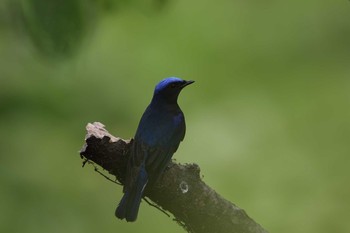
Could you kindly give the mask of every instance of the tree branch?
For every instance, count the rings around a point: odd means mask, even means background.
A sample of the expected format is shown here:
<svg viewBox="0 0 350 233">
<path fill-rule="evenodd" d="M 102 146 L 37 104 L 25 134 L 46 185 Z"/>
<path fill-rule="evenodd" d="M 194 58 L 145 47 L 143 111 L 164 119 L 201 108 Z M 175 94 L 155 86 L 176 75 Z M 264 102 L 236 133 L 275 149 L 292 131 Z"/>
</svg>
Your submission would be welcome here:
<svg viewBox="0 0 350 233">
<path fill-rule="evenodd" d="M 196 233 L 266 233 L 268 232 L 247 215 L 245 211 L 232 203 L 226 200 L 203 182 L 200 177 L 200 169 L 198 165 L 194 164 L 187 164 L 183 165 L 171 162 L 161 178 L 151 187 L 147 187 L 144 194 L 151 200 L 163 209 L 171 212 L 174 216 L 176 221 L 189 232 Z M 112 135 L 105 129 L 103 124 L 96 122 L 86 126 L 87 131 L 86 142 L 79 154 L 84 160 L 83 166 L 87 162 L 92 162 L 100 166 L 114 176 L 122 184 L 124 182 L 129 149 L 133 141 L 119 138 Z"/>
</svg>

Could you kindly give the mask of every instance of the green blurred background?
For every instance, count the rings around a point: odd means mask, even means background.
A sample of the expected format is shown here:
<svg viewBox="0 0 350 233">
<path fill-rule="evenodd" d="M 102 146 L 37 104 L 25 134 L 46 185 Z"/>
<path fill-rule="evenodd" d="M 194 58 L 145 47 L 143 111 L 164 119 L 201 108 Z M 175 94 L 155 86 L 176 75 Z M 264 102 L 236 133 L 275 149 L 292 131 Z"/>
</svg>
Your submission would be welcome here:
<svg viewBox="0 0 350 233">
<path fill-rule="evenodd" d="M 142 113 L 149 102 L 155 85 L 161 79 L 172 76 L 196 80 L 196 84 L 183 91 L 179 100 L 187 119 L 187 135 L 175 156 L 178 162 L 194 162 L 200 165 L 205 182 L 226 198 L 246 210 L 249 215 L 271 232 L 327 233 L 350 232 L 350 170 L 350 2 L 346 0 L 274 1 L 221 0 L 217 1 L 153 0 L 144 1 L 88 0 L 47 1 L 43 0 L 0 0 L 0 9 L 0 232 L 157 232 L 180 233 L 183 229 L 159 211 L 143 202 L 137 223 L 129 224 L 114 217 L 114 210 L 121 197 L 122 188 L 113 184 L 94 172 L 90 165 L 82 169 L 78 152 L 84 142 L 85 126 L 88 122 L 101 121 L 111 133 L 126 138 L 132 137 Z"/>
</svg>

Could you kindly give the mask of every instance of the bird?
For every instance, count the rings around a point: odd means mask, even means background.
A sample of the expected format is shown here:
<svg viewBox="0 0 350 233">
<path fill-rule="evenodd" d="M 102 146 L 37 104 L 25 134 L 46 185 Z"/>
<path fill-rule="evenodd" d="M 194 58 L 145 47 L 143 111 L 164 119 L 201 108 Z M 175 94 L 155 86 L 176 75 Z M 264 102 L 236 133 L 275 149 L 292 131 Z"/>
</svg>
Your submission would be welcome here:
<svg viewBox="0 0 350 233">
<path fill-rule="evenodd" d="M 120 219 L 126 219 L 127 223 L 136 221 L 143 193 L 146 185 L 153 185 L 165 170 L 173 155 L 177 150 L 181 141 L 184 139 L 186 128 L 185 119 L 184 115 L 177 102 L 179 94 L 183 88 L 193 83 L 192 79 L 188 81 L 175 77 L 171 77 L 163 79 L 155 87 L 152 99 L 142 116 L 140 121 L 130 150 L 130 154 L 127 165 L 126 174 L 123 190 L 124 194 L 115 212 L 116 217 Z"/>
</svg>

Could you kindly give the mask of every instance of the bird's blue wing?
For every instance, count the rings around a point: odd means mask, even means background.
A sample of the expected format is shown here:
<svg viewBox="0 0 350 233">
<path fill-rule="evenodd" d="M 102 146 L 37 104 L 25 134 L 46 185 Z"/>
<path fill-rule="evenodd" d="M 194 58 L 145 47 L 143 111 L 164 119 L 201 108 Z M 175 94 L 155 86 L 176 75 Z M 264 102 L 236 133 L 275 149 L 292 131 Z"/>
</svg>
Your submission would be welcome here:
<svg viewBox="0 0 350 233">
<path fill-rule="evenodd" d="M 141 168 L 143 166 L 145 166 L 146 157 L 147 157 L 148 150 L 143 143 L 141 143 L 138 141 L 134 140 L 131 148 L 130 155 L 127 166 L 127 170 L 124 187 L 124 193 L 128 190 L 132 189 L 135 184 Z"/>
<path fill-rule="evenodd" d="M 159 141 L 158 139 L 158 144 L 149 148 L 147 155 L 146 161 L 146 165 L 147 169 L 152 177 L 152 179 L 156 180 L 158 176 L 162 174 L 164 170 L 170 161 L 173 155 L 178 149 L 180 143 L 184 138 L 186 128 L 184 118 L 182 112 L 178 117 L 173 117 L 173 122 L 172 126 L 169 126 L 167 130 L 163 130 L 165 133 Z"/>
<path fill-rule="evenodd" d="M 153 180 L 153 177 L 158 177 L 164 170 L 171 159 L 171 158 L 178 148 L 179 144 L 184 138 L 186 128 L 184 116 L 180 109 L 176 109 L 173 111 L 158 111 L 158 109 L 152 108 L 149 105 L 142 117 L 136 134 L 134 143 L 138 143 L 135 146 L 133 156 L 133 163 L 137 165 L 144 161 L 146 166 L 146 169 L 149 174 L 150 180 Z"/>
</svg>

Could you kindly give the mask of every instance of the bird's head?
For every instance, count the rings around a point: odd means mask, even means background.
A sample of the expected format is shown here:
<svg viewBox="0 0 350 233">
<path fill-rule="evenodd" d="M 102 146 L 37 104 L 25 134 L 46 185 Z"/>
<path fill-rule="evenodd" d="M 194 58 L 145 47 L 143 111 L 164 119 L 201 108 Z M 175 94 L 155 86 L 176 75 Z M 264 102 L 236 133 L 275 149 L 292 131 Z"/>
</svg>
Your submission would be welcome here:
<svg viewBox="0 0 350 233">
<path fill-rule="evenodd" d="M 162 80 L 156 85 L 154 93 L 154 98 L 159 99 L 165 100 L 168 103 L 177 103 L 177 99 L 179 94 L 184 87 L 193 83 L 195 82 L 193 81 L 188 81 L 175 77 L 171 77 Z"/>
</svg>

